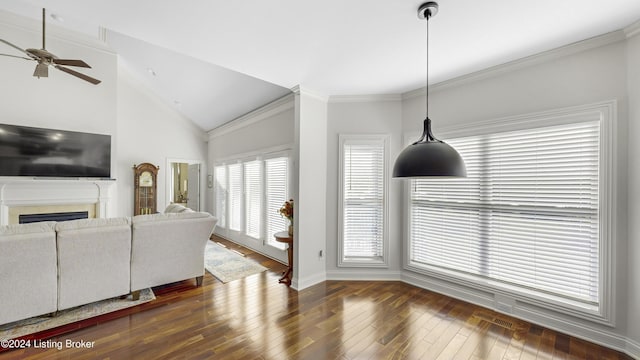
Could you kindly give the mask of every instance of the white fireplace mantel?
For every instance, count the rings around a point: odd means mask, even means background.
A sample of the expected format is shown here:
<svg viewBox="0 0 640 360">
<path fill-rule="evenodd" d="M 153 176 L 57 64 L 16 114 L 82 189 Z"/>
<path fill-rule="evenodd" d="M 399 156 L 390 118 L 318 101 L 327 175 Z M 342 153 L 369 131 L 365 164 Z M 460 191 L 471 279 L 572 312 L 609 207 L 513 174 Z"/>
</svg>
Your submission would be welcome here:
<svg viewBox="0 0 640 360">
<path fill-rule="evenodd" d="M 0 225 L 7 225 L 9 221 L 9 208 L 20 206 L 38 206 L 84 204 L 95 204 L 96 210 L 95 217 L 100 218 L 111 217 L 109 203 L 112 199 L 111 191 L 115 184 L 115 180 L 92 179 L 64 179 L 9 177 L 0 177 Z"/>
</svg>

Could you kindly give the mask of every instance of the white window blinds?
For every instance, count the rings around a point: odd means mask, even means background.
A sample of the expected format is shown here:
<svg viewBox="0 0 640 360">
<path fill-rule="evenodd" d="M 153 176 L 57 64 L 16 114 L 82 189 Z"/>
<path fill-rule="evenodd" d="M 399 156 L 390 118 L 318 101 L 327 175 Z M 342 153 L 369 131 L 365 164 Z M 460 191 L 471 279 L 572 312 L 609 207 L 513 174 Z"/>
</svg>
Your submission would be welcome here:
<svg viewBox="0 0 640 360">
<path fill-rule="evenodd" d="M 341 157 L 341 221 L 341 241 L 342 255 L 341 264 L 346 266 L 350 262 L 379 262 L 384 261 L 385 213 L 385 140 L 375 140 L 353 139 L 344 138 L 342 142 Z"/>
<path fill-rule="evenodd" d="M 227 226 L 226 221 L 226 215 L 227 189 L 226 172 L 226 168 L 223 164 L 219 166 L 215 166 L 214 171 L 215 181 L 214 185 L 215 203 L 215 214 L 218 219 L 217 226 L 224 228 Z"/>
<path fill-rule="evenodd" d="M 266 211 L 266 232 L 265 236 L 267 244 L 281 249 L 285 249 L 285 244 L 275 241 L 273 234 L 278 232 L 287 230 L 289 224 L 289 220 L 280 215 L 279 210 L 288 198 L 288 157 L 277 157 L 265 160 L 265 173 Z"/>
<path fill-rule="evenodd" d="M 262 194 L 262 180 L 261 161 L 257 160 L 244 163 L 244 181 L 245 203 L 245 233 L 249 236 L 259 240 L 261 233 Z"/>
<path fill-rule="evenodd" d="M 278 210 L 290 196 L 289 191 L 289 154 L 285 151 L 281 151 L 250 158 L 227 165 L 223 164 L 215 166 L 214 204 L 216 215 L 219 219 L 218 228 L 235 231 L 233 233 L 223 232 L 226 236 L 242 238 L 246 236 L 254 240 L 261 240 L 263 245 L 268 245 L 284 250 L 285 245 L 274 240 L 274 233 L 287 230 L 289 223 L 286 218 L 281 217 Z"/>
<path fill-rule="evenodd" d="M 428 179 L 412 180 L 410 184 L 410 260 L 413 265 L 422 265 L 450 270 L 496 281 L 501 284 L 528 292 L 553 295 L 588 304 L 597 305 L 599 300 L 599 185 L 600 121 L 585 122 L 446 140 L 462 154 L 467 167 L 468 179 Z"/>
<path fill-rule="evenodd" d="M 242 182 L 242 164 L 238 163 L 234 164 L 228 165 L 229 195 L 229 230 L 242 231 L 242 219 L 243 215 L 242 208 L 243 180 Z"/>
</svg>

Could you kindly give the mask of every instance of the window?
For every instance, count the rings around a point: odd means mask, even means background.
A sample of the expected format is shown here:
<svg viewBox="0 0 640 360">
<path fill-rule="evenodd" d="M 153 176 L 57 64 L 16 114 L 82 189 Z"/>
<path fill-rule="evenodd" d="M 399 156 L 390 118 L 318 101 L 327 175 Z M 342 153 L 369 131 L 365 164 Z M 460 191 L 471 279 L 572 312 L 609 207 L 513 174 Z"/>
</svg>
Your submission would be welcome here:
<svg viewBox="0 0 640 360">
<path fill-rule="evenodd" d="M 610 242 L 602 230 L 608 226 L 601 205 L 605 203 L 600 179 L 610 170 L 602 166 L 603 142 L 608 143 L 602 132 L 604 118 L 601 113 L 578 113 L 544 121 L 517 130 L 448 139 L 449 143 L 460 152 L 467 166 L 468 177 L 463 179 L 416 179 L 409 182 L 409 269 L 416 270 L 425 269 L 440 274 L 462 278 L 525 297 L 539 299 L 593 314 L 600 312 L 604 277 L 602 255 Z"/>
<path fill-rule="evenodd" d="M 261 235 L 261 223 L 262 201 L 262 186 L 261 161 L 257 160 L 244 163 L 244 182 L 245 204 L 245 233 L 250 236 L 256 239 L 259 239 Z"/>
<path fill-rule="evenodd" d="M 240 163 L 233 164 L 228 165 L 229 181 L 228 185 L 229 187 L 229 198 L 228 202 L 229 206 L 229 229 L 236 231 L 243 231 L 242 222 L 243 218 L 242 203 L 243 188 L 242 173 L 242 164 Z"/>
<path fill-rule="evenodd" d="M 286 230 L 289 224 L 288 220 L 280 215 L 279 210 L 288 198 L 289 191 L 288 186 L 288 157 L 276 157 L 265 160 L 265 183 L 266 205 L 266 232 L 265 236 L 267 244 L 281 249 L 285 249 L 285 244 L 275 241 L 273 235 L 277 232 Z"/>
<path fill-rule="evenodd" d="M 214 186 L 215 202 L 215 214 L 218 219 L 217 226 L 224 228 L 228 225 L 226 224 L 227 194 L 227 189 L 226 168 L 223 164 L 219 166 L 215 166 L 214 170 L 215 182 Z"/>
<path fill-rule="evenodd" d="M 253 239 L 262 240 L 264 244 L 280 249 L 284 249 L 285 245 L 275 241 L 273 234 L 280 231 L 285 231 L 289 224 L 287 219 L 282 217 L 278 211 L 285 201 L 289 199 L 289 156 L 287 152 L 278 152 L 262 156 L 258 156 L 227 165 L 223 164 L 215 166 L 215 186 L 214 190 L 215 202 L 215 213 L 219 220 L 218 227 L 233 230 L 236 234 L 225 234 L 232 237 L 240 235 L 245 235 Z"/>
<path fill-rule="evenodd" d="M 386 169 L 387 147 L 388 138 L 384 136 L 354 136 L 340 135 L 340 174 L 341 184 L 340 188 L 339 245 L 340 253 L 339 266 L 386 266 L 386 185 L 385 178 L 387 173 Z"/>
</svg>

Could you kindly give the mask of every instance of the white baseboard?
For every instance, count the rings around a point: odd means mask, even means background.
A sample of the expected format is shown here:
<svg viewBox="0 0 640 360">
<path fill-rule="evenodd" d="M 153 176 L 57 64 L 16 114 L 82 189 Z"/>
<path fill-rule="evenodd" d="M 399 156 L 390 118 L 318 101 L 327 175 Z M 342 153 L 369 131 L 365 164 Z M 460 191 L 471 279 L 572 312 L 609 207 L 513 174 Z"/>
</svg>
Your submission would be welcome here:
<svg viewBox="0 0 640 360">
<path fill-rule="evenodd" d="M 626 354 L 636 359 L 640 359 L 640 343 L 637 342 L 633 340 L 627 338 L 626 341 L 626 351 L 624 351 Z"/>
<path fill-rule="evenodd" d="M 401 271 L 376 270 L 364 269 L 342 269 L 340 270 L 328 270 L 326 276 L 327 280 L 359 281 L 402 281 Z"/>
<path fill-rule="evenodd" d="M 299 291 L 327 280 L 325 273 L 318 273 L 307 276 L 301 279 L 296 277 L 293 277 L 291 287 L 296 290 Z"/>
<path fill-rule="evenodd" d="M 570 317 L 523 303 L 516 303 L 511 311 L 507 315 L 556 331 L 622 352 L 636 359 L 640 359 L 640 344 L 626 337 L 609 330 L 605 327 L 590 326 L 587 321 L 574 320 Z M 493 310 L 499 312 L 503 312 L 495 307 L 495 295 L 491 293 L 448 284 L 447 282 L 407 271 L 403 271 L 402 276 L 402 281 L 415 286 Z"/>
<path fill-rule="evenodd" d="M 402 274 L 402 281 L 411 285 L 428 290 L 432 291 L 460 300 L 484 307 L 488 308 L 492 308 L 494 303 L 494 298 L 493 294 L 480 291 L 467 291 L 462 287 L 455 288 L 447 285 L 445 281 L 440 280 L 424 276 L 410 272 L 404 271 Z"/>
</svg>

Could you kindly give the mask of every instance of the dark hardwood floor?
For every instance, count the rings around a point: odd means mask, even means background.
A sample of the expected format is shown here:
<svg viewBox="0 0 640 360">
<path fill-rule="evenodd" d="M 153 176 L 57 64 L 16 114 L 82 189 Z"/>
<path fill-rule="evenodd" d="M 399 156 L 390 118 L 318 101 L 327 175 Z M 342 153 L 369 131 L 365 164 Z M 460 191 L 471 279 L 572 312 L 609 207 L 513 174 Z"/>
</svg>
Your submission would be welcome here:
<svg viewBox="0 0 640 360">
<path fill-rule="evenodd" d="M 630 359 L 618 352 L 400 282 L 328 281 L 298 292 L 278 283 L 278 278 L 286 266 L 221 239 L 217 240 L 268 267 L 269 271 L 224 285 L 206 272 L 203 287 L 196 287 L 192 280 L 157 289 L 155 301 L 110 316 L 83 323 L 84 328 L 66 330 L 71 332 L 54 336 L 50 341 L 76 341 L 95 342 L 92 349 L 21 349 L 0 353 L 0 359 L 246 359 Z"/>
</svg>

